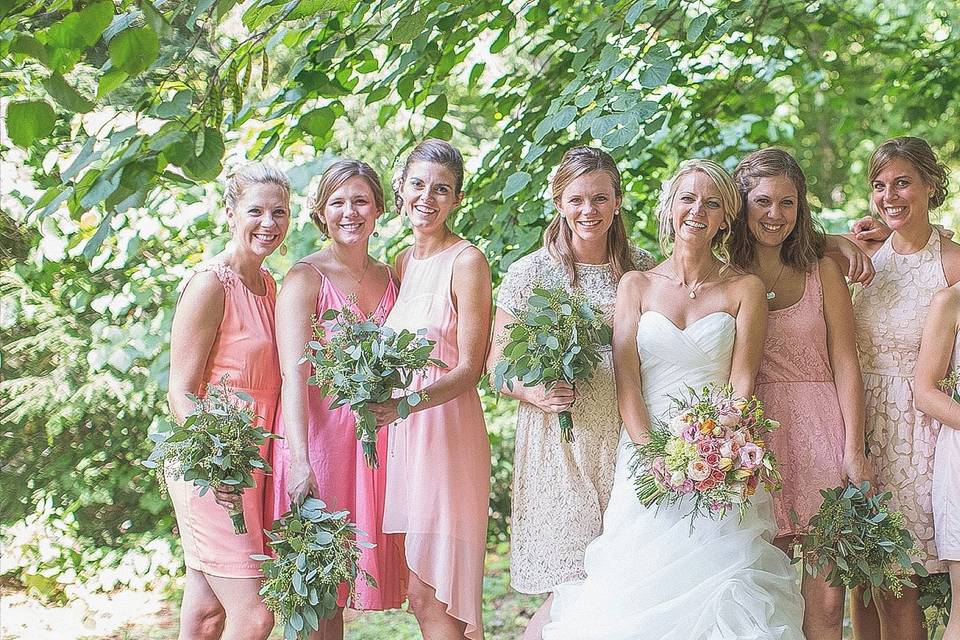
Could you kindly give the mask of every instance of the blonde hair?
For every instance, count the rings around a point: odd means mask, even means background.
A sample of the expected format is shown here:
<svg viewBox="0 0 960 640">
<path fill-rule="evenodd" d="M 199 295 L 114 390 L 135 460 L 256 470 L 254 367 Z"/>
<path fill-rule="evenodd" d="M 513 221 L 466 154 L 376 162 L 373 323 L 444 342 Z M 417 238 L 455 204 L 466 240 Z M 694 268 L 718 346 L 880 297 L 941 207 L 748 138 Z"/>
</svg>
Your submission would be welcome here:
<svg viewBox="0 0 960 640">
<path fill-rule="evenodd" d="M 729 242 L 732 232 L 732 226 L 741 208 L 741 197 L 731 177 L 723 167 L 713 161 L 702 159 L 694 159 L 682 162 L 676 174 L 665 185 L 660 197 L 657 212 L 659 224 L 659 240 L 662 253 L 665 257 L 671 255 L 675 236 L 671 212 L 679 184 L 682 178 L 695 172 L 701 172 L 712 180 L 720 193 L 726 228 L 718 232 L 713 239 L 712 244 L 713 251 L 722 262 L 725 268 L 731 264 Z"/>
<path fill-rule="evenodd" d="M 565 152 L 551 182 L 551 194 L 558 213 L 545 229 L 543 236 L 543 244 L 547 251 L 561 266 L 571 287 L 579 285 L 572 248 L 573 232 L 564 217 L 560 205 L 563 192 L 575 179 L 592 172 L 602 172 L 608 174 L 617 198 L 622 198 L 621 175 L 612 157 L 598 148 L 586 146 L 578 146 L 570 149 Z M 636 269 L 630 254 L 630 247 L 622 216 L 616 214 L 607 234 L 607 252 L 614 277 L 617 281 L 628 271 Z"/>
<path fill-rule="evenodd" d="M 290 184 L 286 175 L 278 169 L 265 163 L 257 162 L 241 165 L 233 170 L 228 176 L 224 195 L 226 206 L 233 210 L 241 198 L 246 188 L 255 184 L 274 184 L 281 188 L 285 197 L 289 202 L 290 194 Z"/>
<path fill-rule="evenodd" d="M 343 159 L 330 164 L 321 175 L 314 193 L 308 200 L 308 209 L 310 218 L 324 236 L 329 235 L 329 230 L 321 215 L 330 197 L 352 177 L 361 177 L 367 182 L 373 194 L 375 204 L 379 213 L 385 211 L 385 203 L 383 189 L 376 171 L 369 165 L 361 161 L 352 159 Z"/>
<path fill-rule="evenodd" d="M 798 270 L 807 271 L 824 256 L 826 241 L 824 232 L 812 216 L 807 197 L 807 188 L 805 175 L 796 160 L 786 151 L 775 148 L 766 148 L 748 154 L 738 165 L 733 174 L 733 179 L 743 201 L 734 225 L 730 245 L 733 264 L 743 269 L 749 268 L 753 263 L 756 253 L 756 239 L 747 222 L 747 196 L 757 185 L 761 178 L 784 176 L 792 182 L 797 192 L 797 217 L 794 229 L 781 244 L 780 255 L 782 262 Z"/>
<path fill-rule="evenodd" d="M 928 209 L 934 209 L 940 206 L 945 200 L 947 195 L 948 175 L 945 165 L 939 161 L 935 153 L 927 142 L 922 138 L 906 136 L 902 136 L 885 141 L 875 150 L 870 159 L 868 179 L 871 184 L 888 163 L 897 157 L 907 160 L 917 171 L 924 182 L 933 189 L 933 194 L 928 197 Z M 879 214 L 875 209 L 875 205 L 871 197 L 870 206 L 874 214 Z"/>
</svg>

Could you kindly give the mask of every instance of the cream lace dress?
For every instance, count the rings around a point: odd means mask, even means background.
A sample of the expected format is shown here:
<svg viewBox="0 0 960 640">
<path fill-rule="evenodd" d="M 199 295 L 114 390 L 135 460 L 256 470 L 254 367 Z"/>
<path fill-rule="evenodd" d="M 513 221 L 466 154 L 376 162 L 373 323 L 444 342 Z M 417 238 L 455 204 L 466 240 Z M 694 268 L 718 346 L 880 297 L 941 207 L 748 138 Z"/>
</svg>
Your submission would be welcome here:
<svg viewBox="0 0 960 640">
<path fill-rule="evenodd" d="M 514 466 L 511 547 L 511 585 L 517 591 L 534 594 L 552 592 L 559 583 L 584 579 L 583 563 L 585 547 L 600 533 L 603 513 L 607 505 L 613 483 L 617 447 L 621 423 L 618 413 L 611 352 L 608 348 L 593 378 L 578 386 L 579 398 L 571 410 L 574 423 L 574 443 L 561 443 L 557 414 L 548 414 L 527 403 L 519 403 Z M 533 288 L 539 286 L 569 288 L 561 266 L 542 248 L 512 264 L 498 291 L 497 306 L 512 315 L 515 309 L 524 309 Z M 610 265 L 577 264 L 578 283 L 591 302 L 601 307 L 606 321 L 612 324 L 617 284 Z M 632 247 L 631 253 L 635 266 L 643 271 L 656 264 L 650 253 Z"/>
<path fill-rule="evenodd" d="M 913 379 L 925 320 L 934 293 L 947 285 L 941 261 L 940 236 L 934 229 L 927 244 L 914 254 L 902 255 L 894 251 L 891 236 L 872 258 L 876 273 L 874 281 L 866 289 L 858 286 L 853 299 L 858 348 L 866 395 L 866 437 L 869 455 L 877 473 L 879 490 L 892 492 L 891 508 L 903 512 L 906 526 L 920 551 L 916 559 L 931 573 L 946 571 L 938 560 L 934 537 L 934 521 L 932 503 L 933 468 L 937 434 L 937 423 L 914 408 Z"/>
</svg>

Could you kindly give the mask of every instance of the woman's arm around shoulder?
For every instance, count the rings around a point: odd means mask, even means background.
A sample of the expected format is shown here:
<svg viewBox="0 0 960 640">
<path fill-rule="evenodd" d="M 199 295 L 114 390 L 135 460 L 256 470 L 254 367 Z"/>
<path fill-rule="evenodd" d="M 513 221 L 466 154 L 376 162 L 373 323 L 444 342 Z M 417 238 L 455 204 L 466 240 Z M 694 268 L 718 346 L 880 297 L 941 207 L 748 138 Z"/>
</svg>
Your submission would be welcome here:
<svg viewBox="0 0 960 640">
<path fill-rule="evenodd" d="M 960 327 L 960 291 L 955 286 L 937 292 L 933 298 L 924 328 L 914 381 L 915 389 L 915 405 L 917 409 L 937 420 L 942 424 L 960 430 L 960 404 L 953 400 L 950 395 L 939 388 L 938 382 L 948 375 L 955 344 L 957 332 Z"/>
<path fill-rule="evenodd" d="M 224 314 L 225 294 L 223 286 L 215 273 L 211 271 L 202 271 L 194 275 L 186 285 L 177 304 L 171 330 L 170 361 L 168 388 L 168 405 L 176 421 L 182 422 L 188 413 L 193 410 L 192 402 L 187 398 L 187 394 L 196 394 L 202 391 L 204 370 Z"/>
<path fill-rule="evenodd" d="M 751 274 L 735 275 L 731 287 L 736 300 L 736 333 L 732 357 L 730 377 L 729 381 L 737 395 L 748 397 L 752 395 L 762 355 L 766 329 L 767 315 L 766 291 L 762 281 L 758 276 Z"/>
<path fill-rule="evenodd" d="M 648 442 L 651 423 L 642 395 L 641 363 L 637 349 L 637 332 L 639 319 L 642 312 L 642 297 L 648 283 L 648 276 L 639 271 L 630 271 L 623 276 L 619 282 L 617 289 L 612 342 L 614 370 L 618 409 L 625 429 L 633 442 L 640 444 Z"/>
</svg>

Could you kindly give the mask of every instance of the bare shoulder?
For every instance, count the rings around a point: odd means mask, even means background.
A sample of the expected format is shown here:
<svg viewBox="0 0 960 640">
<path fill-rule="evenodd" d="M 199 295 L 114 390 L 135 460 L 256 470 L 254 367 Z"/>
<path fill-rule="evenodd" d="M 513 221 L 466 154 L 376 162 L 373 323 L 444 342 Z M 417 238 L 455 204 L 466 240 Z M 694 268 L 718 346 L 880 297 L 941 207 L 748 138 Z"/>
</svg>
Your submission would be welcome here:
<svg viewBox="0 0 960 640">
<path fill-rule="evenodd" d="M 277 298 L 282 301 L 292 296 L 298 299 L 316 299 L 322 284 L 321 275 L 322 271 L 321 267 L 312 261 L 308 264 L 303 261 L 294 264 L 285 275 Z"/>
<path fill-rule="evenodd" d="M 762 280 L 756 275 L 742 271 L 732 271 L 727 277 L 729 280 L 729 286 L 742 297 L 751 297 L 755 296 L 763 298 L 765 294 L 765 289 Z"/>
<path fill-rule="evenodd" d="M 458 254 L 454 261 L 454 265 L 456 269 L 482 269 L 489 270 L 489 264 L 484 254 L 476 247 L 471 245 Z"/>
<path fill-rule="evenodd" d="M 938 311 L 941 313 L 956 313 L 960 312 L 960 284 L 944 288 L 936 292 L 931 302 L 931 311 Z"/>
<path fill-rule="evenodd" d="M 818 265 L 822 286 L 843 286 L 846 290 L 846 285 L 844 277 L 839 267 L 835 261 L 827 257 L 819 258 Z"/>
<path fill-rule="evenodd" d="M 941 259 L 945 274 L 948 284 L 952 285 L 960 282 L 960 245 L 950 239 L 941 238 Z"/>
<path fill-rule="evenodd" d="M 180 304 L 205 305 L 218 303 L 222 305 L 225 297 L 225 289 L 217 274 L 211 270 L 198 272 L 188 280 L 180 297 Z"/>
</svg>

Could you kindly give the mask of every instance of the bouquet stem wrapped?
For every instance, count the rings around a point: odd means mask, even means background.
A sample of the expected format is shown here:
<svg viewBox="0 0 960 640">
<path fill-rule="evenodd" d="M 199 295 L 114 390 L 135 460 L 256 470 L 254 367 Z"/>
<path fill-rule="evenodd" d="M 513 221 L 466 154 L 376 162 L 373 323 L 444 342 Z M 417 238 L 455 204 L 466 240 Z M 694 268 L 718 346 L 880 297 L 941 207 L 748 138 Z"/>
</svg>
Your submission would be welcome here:
<svg viewBox="0 0 960 640">
<path fill-rule="evenodd" d="M 734 396 L 730 385 L 709 385 L 698 391 L 688 387 L 687 396 L 673 399 L 674 408 L 666 423 L 659 423 L 651 429 L 649 443 L 637 447 L 633 463 L 633 471 L 638 499 L 647 506 L 664 502 L 673 504 L 688 496 L 692 502 L 691 527 L 697 516 L 722 517 L 732 508 L 736 508 L 741 520 L 749 506 L 751 497 L 761 484 L 772 490 L 779 487 L 780 478 L 774 457 L 762 437 L 779 426 L 778 422 L 763 417 L 762 404 L 755 398 L 747 399 Z"/>
<path fill-rule="evenodd" d="M 503 357 L 494 369 L 495 385 L 498 390 L 505 385 L 512 391 L 515 378 L 527 386 L 543 385 L 549 389 L 562 381 L 572 384 L 592 377 L 601 359 L 601 349 L 610 345 L 612 330 L 603 322 L 600 308 L 590 304 L 582 291 L 568 292 L 562 288 L 548 289 L 537 286 L 528 300 L 526 310 L 514 309 L 514 316 L 523 320 L 506 325 L 505 330 L 509 338 L 503 349 Z M 571 443 L 574 439 L 573 420 L 570 411 L 562 411 L 558 417 L 561 441 Z"/>
<path fill-rule="evenodd" d="M 322 395 L 331 398 L 329 408 L 333 410 L 347 405 L 356 419 L 356 437 L 361 443 L 366 463 L 373 468 L 380 466 L 377 456 L 377 426 L 375 418 L 368 405 L 389 400 L 396 390 L 402 391 L 397 408 L 400 418 L 406 418 L 412 408 L 426 399 L 425 394 L 411 390 L 415 376 L 422 373 L 429 364 L 445 368 L 445 363 L 430 357 L 436 342 L 426 339 L 424 329 L 414 333 L 407 330 L 397 331 L 369 320 L 363 320 L 347 307 L 339 310 L 327 310 L 319 320 L 314 320 L 314 338 L 306 346 L 304 360 L 312 365 L 313 373 L 308 382 L 319 387 Z"/>
<path fill-rule="evenodd" d="M 143 464 L 147 467 L 158 469 L 162 483 L 164 469 L 174 477 L 193 482 L 199 488 L 201 497 L 211 488 L 230 486 L 242 489 L 257 486 L 252 474 L 256 471 L 270 474 L 271 468 L 260 454 L 260 447 L 266 439 L 277 437 L 256 424 L 257 419 L 251 407 L 253 399 L 245 393 L 230 389 L 225 375 L 218 385 L 208 385 L 206 395 L 202 397 L 189 396 L 196 406 L 182 424 L 167 432 L 150 435 L 150 439 L 155 443 L 154 450 Z M 236 535 L 248 533 L 242 509 L 229 512 Z"/>
</svg>

